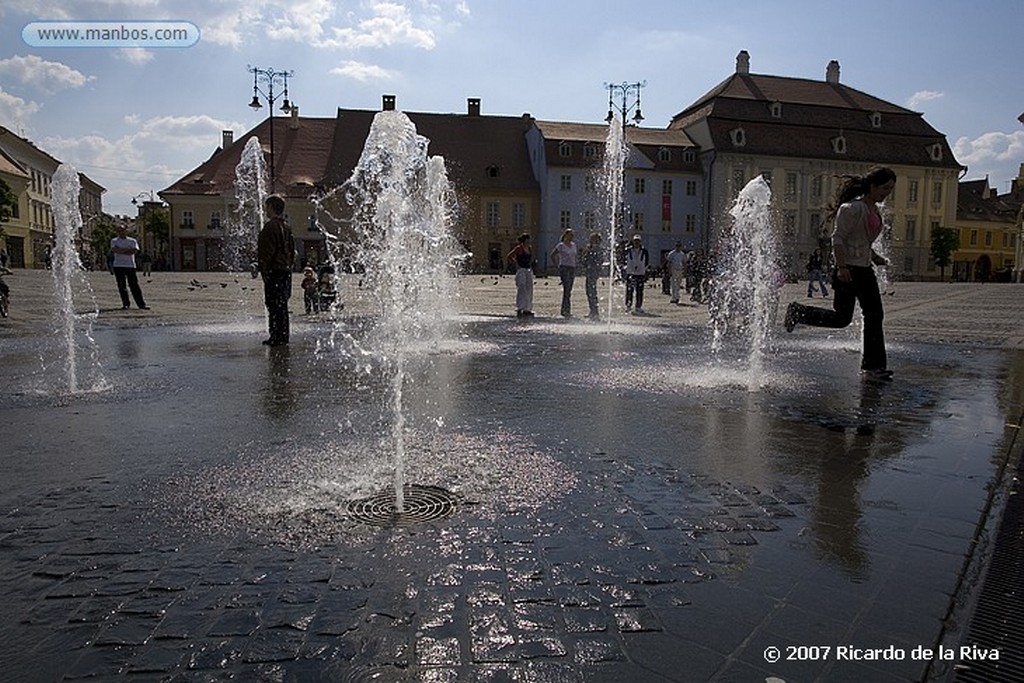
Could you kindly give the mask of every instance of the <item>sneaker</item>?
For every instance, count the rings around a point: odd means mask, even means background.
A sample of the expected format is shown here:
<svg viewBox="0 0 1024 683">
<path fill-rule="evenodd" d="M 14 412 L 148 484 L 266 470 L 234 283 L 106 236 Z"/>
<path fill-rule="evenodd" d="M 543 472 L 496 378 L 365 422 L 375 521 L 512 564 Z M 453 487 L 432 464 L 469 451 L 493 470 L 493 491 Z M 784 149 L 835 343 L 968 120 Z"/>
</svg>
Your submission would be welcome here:
<svg viewBox="0 0 1024 683">
<path fill-rule="evenodd" d="M 798 321 L 798 305 L 795 301 L 788 305 L 784 320 L 784 325 L 787 332 L 791 333 L 795 327 Z"/>
<path fill-rule="evenodd" d="M 861 374 L 863 378 L 868 380 L 891 381 L 894 374 L 892 370 L 881 368 L 877 368 L 875 369 L 862 369 Z"/>
</svg>

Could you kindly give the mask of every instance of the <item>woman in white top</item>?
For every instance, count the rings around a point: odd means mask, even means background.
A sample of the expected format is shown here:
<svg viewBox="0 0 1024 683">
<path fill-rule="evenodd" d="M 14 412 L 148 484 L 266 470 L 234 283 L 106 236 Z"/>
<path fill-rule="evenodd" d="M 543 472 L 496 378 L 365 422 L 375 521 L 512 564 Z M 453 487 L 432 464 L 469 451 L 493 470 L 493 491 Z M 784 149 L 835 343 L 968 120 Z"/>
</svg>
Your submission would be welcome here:
<svg viewBox="0 0 1024 683">
<path fill-rule="evenodd" d="M 882 231 L 882 219 L 878 207 L 893 190 L 897 175 L 886 167 L 875 167 L 864 176 L 845 176 L 830 208 L 836 219 L 832 240 L 835 269 L 833 275 L 833 310 L 790 303 L 785 318 L 785 327 L 790 333 L 797 324 L 833 328 L 847 327 L 852 320 L 855 302 L 860 304 L 864 322 L 861 370 L 865 376 L 875 379 L 891 379 L 892 371 L 888 370 L 882 322 L 884 316 L 880 293 L 873 265 L 888 266 L 888 261 L 873 250 L 872 245 Z"/>
<path fill-rule="evenodd" d="M 574 283 L 577 258 L 577 246 L 573 240 L 573 229 L 565 229 L 561 240 L 551 252 L 551 256 L 556 262 L 563 291 L 561 307 L 561 315 L 566 318 L 571 318 L 571 293 Z"/>
</svg>

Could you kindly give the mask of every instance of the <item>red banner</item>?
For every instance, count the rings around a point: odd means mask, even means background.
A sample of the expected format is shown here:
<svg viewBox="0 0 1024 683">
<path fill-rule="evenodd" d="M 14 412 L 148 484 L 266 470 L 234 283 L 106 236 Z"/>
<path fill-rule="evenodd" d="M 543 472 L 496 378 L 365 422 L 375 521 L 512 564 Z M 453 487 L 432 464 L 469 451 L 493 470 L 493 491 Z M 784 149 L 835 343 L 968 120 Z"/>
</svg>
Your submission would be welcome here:
<svg viewBox="0 0 1024 683">
<path fill-rule="evenodd" d="M 662 200 L 662 221 L 671 221 L 671 195 L 663 195 Z"/>
</svg>

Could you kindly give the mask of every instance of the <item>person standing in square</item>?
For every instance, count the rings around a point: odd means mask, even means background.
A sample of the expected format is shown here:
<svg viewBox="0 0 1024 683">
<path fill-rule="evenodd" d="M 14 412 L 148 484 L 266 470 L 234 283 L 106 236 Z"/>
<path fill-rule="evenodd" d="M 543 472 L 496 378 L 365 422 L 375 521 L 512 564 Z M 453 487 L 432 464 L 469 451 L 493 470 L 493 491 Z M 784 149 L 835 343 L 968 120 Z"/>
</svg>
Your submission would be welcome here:
<svg viewBox="0 0 1024 683">
<path fill-rule="evenodd" d="M 110 249 L 112 257 L 112 271 L 115 276 L 118 290 L 122 303 L 122 309 L 130 309 L 129 289 L 138 309 L 149 310 L 138 282 L 135 255 L 140 250 L 137 241 L 127 235 L 127 226 L 122 224 L 117 227 L 118 236 L 112 239 L 110 243 Z"/>
<path fill-rule="evenodd" d="M 265 210 L 269 218 L 258 235 L 257 252 L 257 263 L 264 285 L 265 304 L 268 312 L 269 337 L 261 343 L 265 345 L 274 346 L 289 344 L 290 333 L 288 304 L 292 287 L 292 271 L 294 260 L 294 239 L 292 233 L 283 216 L 286 202 L 278 195 L 269 195 L 265 201 Z"/>
</svg>

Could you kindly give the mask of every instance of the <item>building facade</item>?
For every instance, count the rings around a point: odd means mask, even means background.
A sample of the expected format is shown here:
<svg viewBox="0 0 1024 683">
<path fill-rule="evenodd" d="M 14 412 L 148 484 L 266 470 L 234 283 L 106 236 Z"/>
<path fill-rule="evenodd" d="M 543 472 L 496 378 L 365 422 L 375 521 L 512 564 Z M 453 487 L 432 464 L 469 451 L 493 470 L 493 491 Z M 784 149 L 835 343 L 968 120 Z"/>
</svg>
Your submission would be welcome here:
<svg viewBox="0 0 1024 683">
<path fill-rule="evenodd" d="M 573 229 L 580 247 L 585 245 L 591 232 L 601 232 L 607 244 L 613 230 L 619 243 L 635 233 L 642 235 L 654 268 L 679 241 L 688 249 L 697 248 L 705 241 L 703 215 L 703 181 L 697 148 L 683 131 L 628 126 L 623 129 L 626 152 L 623 173 L 622 207 L 609 207 L 609 191 L 604 164 L 609 125 L 535 121 L 526 136 L 532 166 L 541 190 L 541 220 L 535 251 L 540 272 L 555 272 L 550 253 L 567 227 Z"/>
<path fill-rule="evenodd" d="M 953 255 L 952 280 L 963 282 L 1010 281 L 1015 279 L 1015 271 L 1019 271 L 1017 256 L 1019 248 L 1021 211 L 1024 204 L 1021 188 L 1021 178 L 1017 177 L 1009 194 L 1001 195 L 989 185 L 988 179 L 960 182 L 956 226 L 959 237 L 959 248 Z"/>
<path fill-rule="evenodd" d="M 52 198 L 51 181 L 61 162 L 26 139 L 0 126 L 0 174 L 11 187 L 17 197 L 17 214 L 4 228 L 6 235 L 3 246 L 7 253 L 11 267 L 44 268 L 48 254 L 54 243 L 55 220 L 51 202 Z M 85 233 L 90 217 L 101 214 L 103 187 L 79 172 L 80 187 L 79 208 L 82 215 L 82 227 L 74 239 L 80 251 L 87 238 Z"/>
<path fill-rule="evenodd" d="M 327 261 L 325 230 L 335 233 L 335 225 L 344 225 L 347 210 L 337 191 L 351 175 L 362 152 L 376 111 L 339 109 L 334 118 L 300 117 L 295 109 L 289 117 L 268 119 L 236 141 L 227 131 L 219 149 L 203 164 L 158 194 L 170 206 L 173 267 L 184 270 L 213 270 L 225 268 L 224 250 L 229 221 L 237 220 L 236 171 L 249 138 L 257 138 L 268 162 L 273 157 L 275 181 L 271 190 L 285 197 L 287 218 L 295 236 L 297 247 L 297 266 Z M 443 157 L 449 178 L 456 190 L 457 209 L 453 218 L 455 235 L 468 251 L 466 268 L 471 271 L 494 271 L 503 267 L 506 249 L 522 231 L 536 233 L 539 220 L 540 193 L 529 164 L 523 135 L 531 118 L 481 115 L 480 100 L 470 97 L 464 114 L 405 113 L 429 143 L 429 154 Z M 381 111 L 394 110 L 397 103 L 394 96 L 384 95 Z M 274 125 L 275 150 L 270 155 L 269 125 Z M 343 243 L 337 256 L 344 260 Z M 253 235 L 259 226 L 249 226 Z"/>
<path fill-rule="evenodd" d="M 705 178 L 707 215 L 711 241 L 719 234 L 729 207 L 745 184 L 762 174 L 772 187 L 776 229 L 786 271 L 798 276 L 813 249 L 829 247 L 829 203 L 844 174 L 862 174 L 873 165 L 890 166 L 898 176 L 896 189 L 886 204 L 889 211 L 887 238 L 892 274 L 901 279 L 935 279 L 940 274 L 929 257 L 931 230 L 937 226 L 952 226 L 955 222 L 959 173 L 963 172 L 944 136 L 926 123 L 921 115 L 841 84 L 839 62 L 829 63 L 824 81 L 751 74 L 748 52 L 739 52 L 735 73 L 673 118 L 669 128 L 684 130 L 700 148 Z"/>
</svg>

